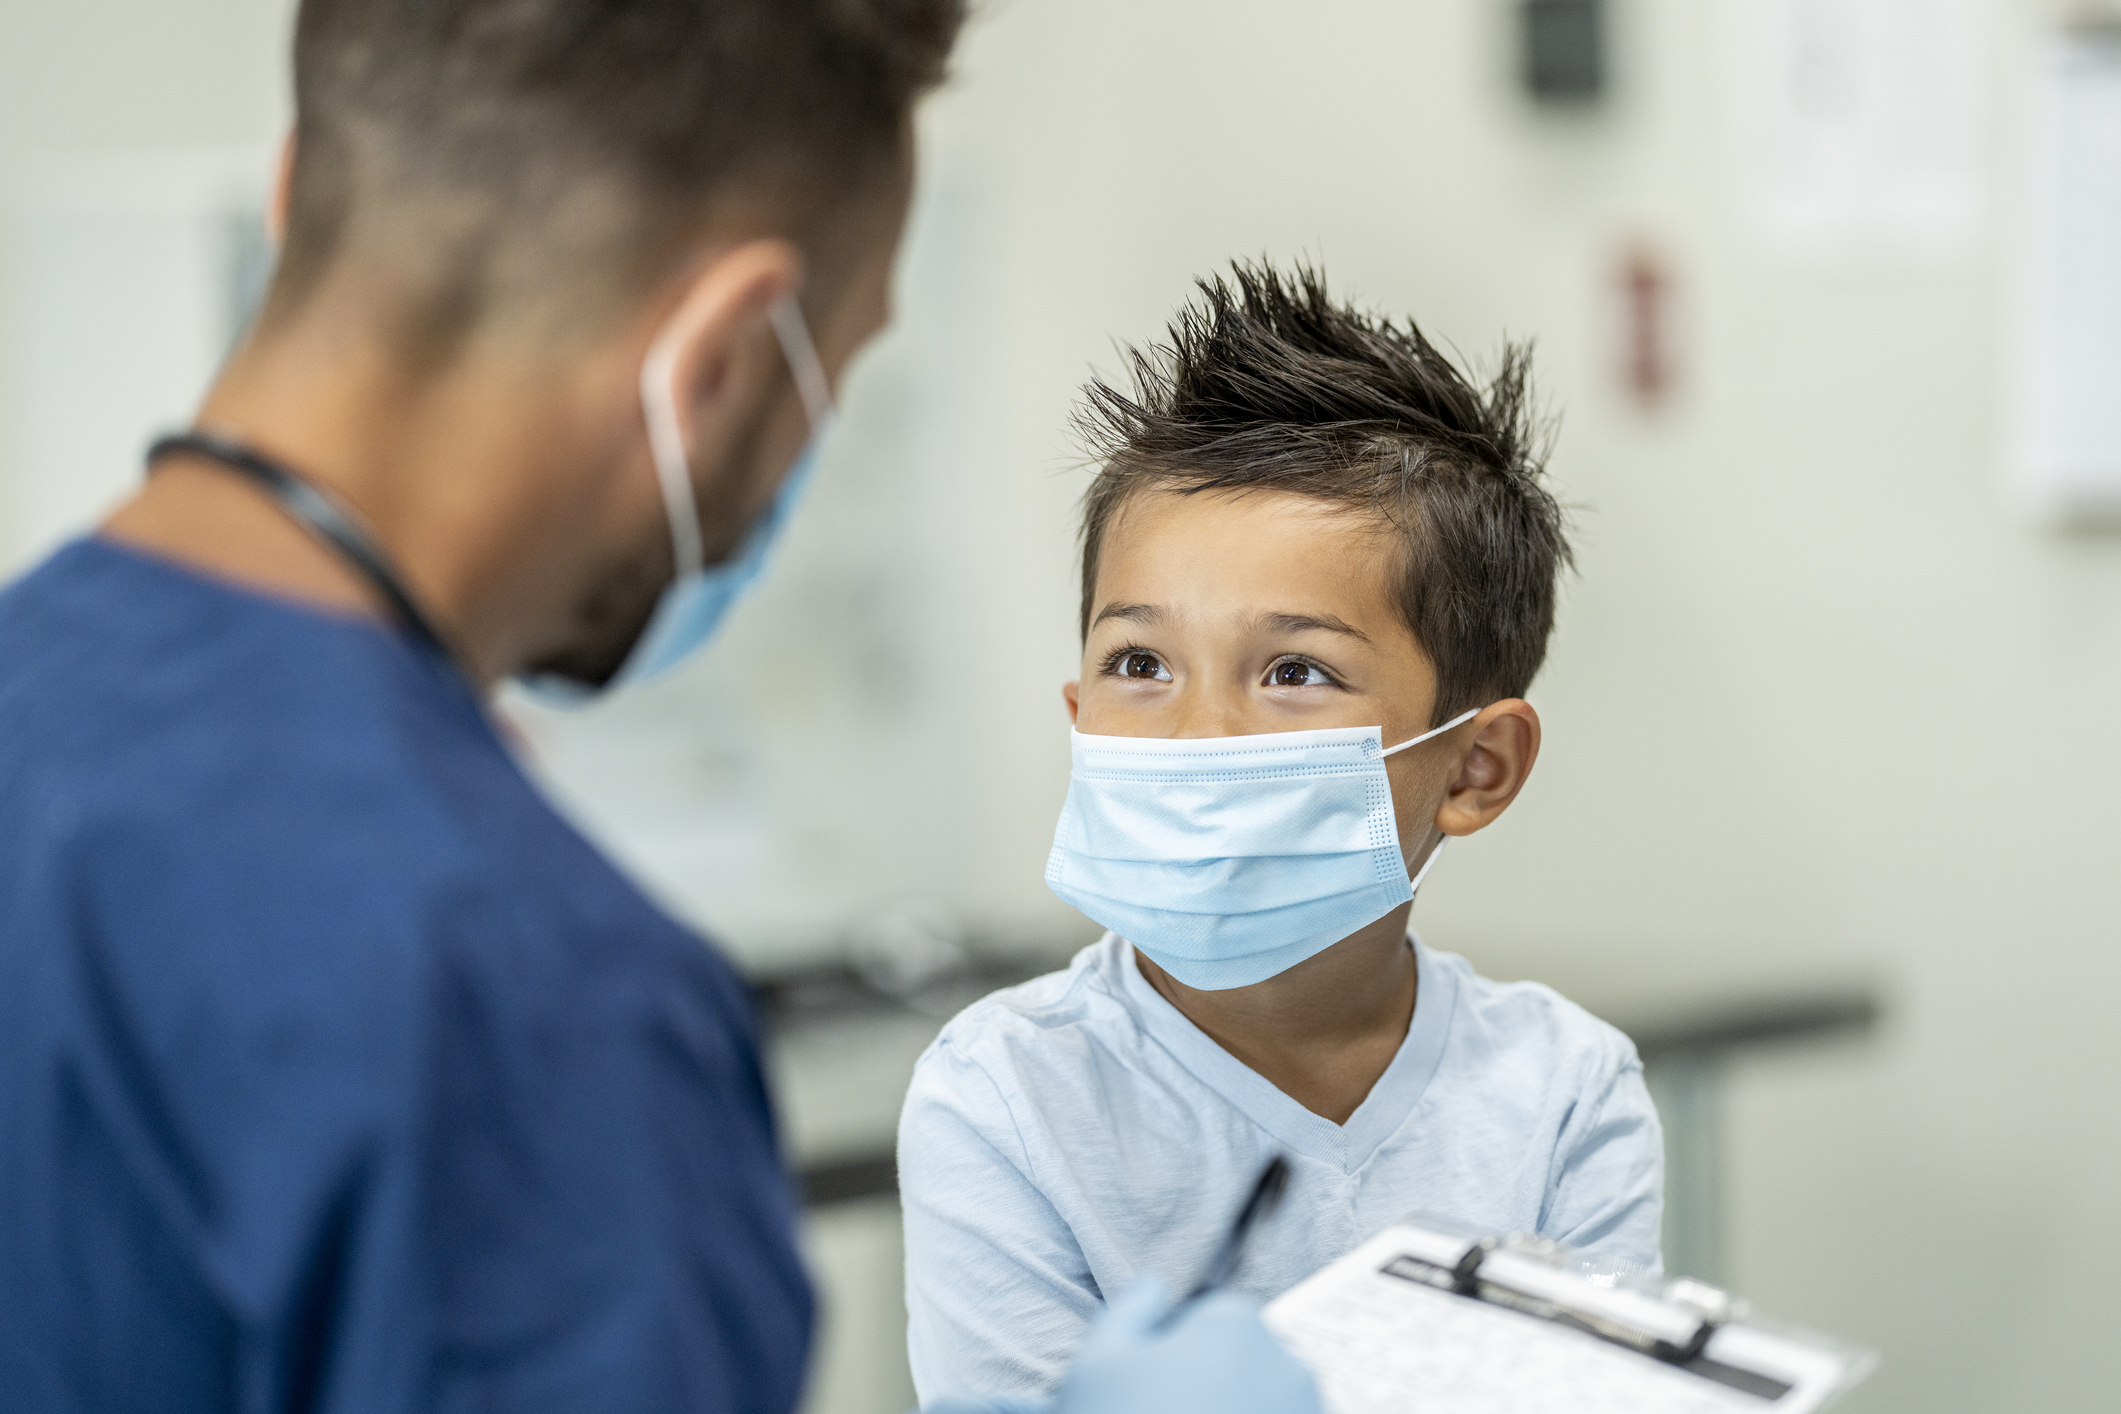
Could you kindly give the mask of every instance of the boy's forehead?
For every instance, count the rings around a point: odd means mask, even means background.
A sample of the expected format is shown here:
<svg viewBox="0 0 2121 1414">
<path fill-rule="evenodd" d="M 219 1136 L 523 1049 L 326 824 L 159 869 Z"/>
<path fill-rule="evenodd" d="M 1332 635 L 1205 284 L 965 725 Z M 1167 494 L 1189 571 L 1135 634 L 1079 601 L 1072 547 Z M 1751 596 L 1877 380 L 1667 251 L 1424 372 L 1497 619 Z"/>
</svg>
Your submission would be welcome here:
<svg viewBox="0 0 2121 1414">
<path fill-rule="evenodd" d="M 1098 561 L 1096 614 L 1121 601 L 1188 618 L 1233 614 L 1327 612 L 1360 626 L 1362 621 L 1398 620 L 1391 587 L 1402 551 L 1390 528 L 1367 511 L 1286 492 L 1251 489 L 1186 493 L 1151 490 L 1132 495 L 1108 525 Z"/>
</svg>

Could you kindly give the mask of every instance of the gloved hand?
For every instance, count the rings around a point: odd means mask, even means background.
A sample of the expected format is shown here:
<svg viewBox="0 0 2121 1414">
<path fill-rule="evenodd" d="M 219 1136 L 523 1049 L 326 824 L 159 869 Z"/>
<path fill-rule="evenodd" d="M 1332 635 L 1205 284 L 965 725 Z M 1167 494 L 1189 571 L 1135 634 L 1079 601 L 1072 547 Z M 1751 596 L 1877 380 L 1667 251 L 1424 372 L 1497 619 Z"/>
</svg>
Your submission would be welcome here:
<svg viewBox="0 0 2121 1414">
<path fill-rule="evenodd" d="M 1308 1371 L 1277 1344 L 1250 1303 L 1235 1295 L 1212 1294 L 1188 1306 L 1168 1327 L 1157 1329 L 1170 1307 L 1170 1298 L 1159 1281 L 1145 1279 L 1123 1293 L 1089 1329 L 1056 1399 L 1054 1414 L 1322 1414 L 1316 1384 Z"/>
</svg>

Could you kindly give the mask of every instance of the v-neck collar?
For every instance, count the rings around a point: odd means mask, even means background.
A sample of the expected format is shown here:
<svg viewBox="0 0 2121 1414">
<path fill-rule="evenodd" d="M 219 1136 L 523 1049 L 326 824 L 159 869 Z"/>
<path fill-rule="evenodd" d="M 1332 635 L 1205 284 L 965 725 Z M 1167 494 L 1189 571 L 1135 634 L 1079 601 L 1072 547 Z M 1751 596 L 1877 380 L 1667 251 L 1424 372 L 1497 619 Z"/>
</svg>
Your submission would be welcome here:
<svg viewBox="0 0 2121 1414">
<path fill-rule="evenodd" d="M 1119 948 L 1121 981 L 1126 1001 L 1145 1031 L 1202 1083 L 1218 1093 L 1286 1147 L 1351 1173 L 1360 1168 L 1384 1141 L 1401 1127 L 1438 1069 L 1456 1008 L 1458 987 L 1455 972 L 1436 966 L 1427 949 L 1411 931 L 1407 937 L 1417 961 L 1417 1000 L 1409 1029 L 1392 1061 L 1344 1126 L 1309 1110 L 1231 1054 L 1182 1014 L 1141 975 L 1132 945 L 1112 934 L 1107 942 Z"/>
</svg>

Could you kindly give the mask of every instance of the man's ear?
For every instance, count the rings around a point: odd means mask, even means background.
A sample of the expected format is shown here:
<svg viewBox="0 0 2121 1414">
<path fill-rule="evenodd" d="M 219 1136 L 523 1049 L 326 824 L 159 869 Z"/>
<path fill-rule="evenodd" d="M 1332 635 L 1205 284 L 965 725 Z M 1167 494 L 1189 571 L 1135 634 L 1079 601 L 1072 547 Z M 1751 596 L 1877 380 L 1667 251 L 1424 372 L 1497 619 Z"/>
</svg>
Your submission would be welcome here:
<svg viewBox="0 0 2121 1414">
<path fill-rule="evenodd" d="M 1071 726 L 1076 724 L 1079 712 L 1080 681 L 1071 681 L 1063 684 L 1062 693 L 1066 706 Z"/>
<path fill-rule="evenodd" d="M 1468 725 L 1472 740 L 1435 815 L 1435 824 L 1445 835 L 1468 836 L 1489 825 L 1504 812 L 1524 785 L 1536 760 L 1542 733 L 1537 712 L 1522 699 L 1508 699 L 1488 706 Z"/>
<path fill-rule="evenodd" d="M 275 250 L 284 245 L 287 230 L 295 147 L 295 131 L 291 128 L 280 145 L 264 216 L 267 238 Z"/>
<path fill-rule="evenodd" d="M 789 241 L 760 238 L 717 253 L 698 268 L 673 301 L 666 305 L 653 335 L 652 356 L 667 361 L 677 393 L 675 408 L 687 445 L 698 455 L 700 441 L 713 440 L 714 429 L 695 427 L 695 421 L 725 390 L 736 362 L 767 326 L 773 304 L 796 289 L 803 272 L 802 256 Z M 767 338 L 773 352 L 761 371 L 777 374 L 781 367 L 779 351 Z"/>
</svg>

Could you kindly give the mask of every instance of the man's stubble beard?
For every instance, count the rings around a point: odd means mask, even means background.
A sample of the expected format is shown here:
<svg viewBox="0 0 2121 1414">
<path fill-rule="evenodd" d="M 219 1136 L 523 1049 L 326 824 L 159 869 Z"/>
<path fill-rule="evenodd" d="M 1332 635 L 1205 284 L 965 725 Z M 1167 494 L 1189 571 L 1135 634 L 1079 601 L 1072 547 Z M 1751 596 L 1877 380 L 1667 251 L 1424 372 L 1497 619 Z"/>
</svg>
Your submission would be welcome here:
<svg viewBox="0 0 2121 1414">
<path fill-rule="evenodd" d="M 567 642 L 525 666 L 528 676 L 555 676 L 592 687 L 604 687 L 618 672 L 650 623 L 664 588 L 672 582 L 674 568 L 667 524 L 662 524 L 660 548 L 613 560 L 603 567 L 577 601 Z M 704 491 L 694 482 L 696 503 L 703 530 L 703 551 L 709 567 L 727 559 L 742 543 L 753 522 L 770 511 L 771 499 L 741 521 L 745 488 L 729 485 L 733 478 L 723 474 Z M 760 444 L 780 403 L 771 399 L 755 414 L 732 450 L 730 461 L 736 467 L 757 466 Z M 793 396 L 792 384 L 784 395 Z"/>
</svg>

